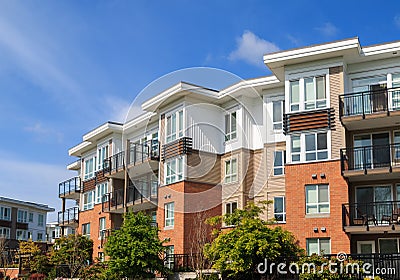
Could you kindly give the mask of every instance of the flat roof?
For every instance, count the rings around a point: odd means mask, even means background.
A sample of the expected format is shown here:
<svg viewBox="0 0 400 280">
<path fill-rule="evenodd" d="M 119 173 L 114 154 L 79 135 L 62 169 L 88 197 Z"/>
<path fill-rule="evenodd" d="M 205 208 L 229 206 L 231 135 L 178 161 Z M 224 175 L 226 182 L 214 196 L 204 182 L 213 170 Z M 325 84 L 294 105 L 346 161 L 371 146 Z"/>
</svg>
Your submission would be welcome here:
<svg viewBox="0 0 400 280">
<path fill-rule="evenodd" d="M 52 208 L 45 204 L 36 203 L 32 202 L 19 200 L 0 196 L 0 203 L 3 202 L 11 204 L 34 208 L 48 212 L 54 212 L 55 210 L 56 209 Z"/>
</svg>

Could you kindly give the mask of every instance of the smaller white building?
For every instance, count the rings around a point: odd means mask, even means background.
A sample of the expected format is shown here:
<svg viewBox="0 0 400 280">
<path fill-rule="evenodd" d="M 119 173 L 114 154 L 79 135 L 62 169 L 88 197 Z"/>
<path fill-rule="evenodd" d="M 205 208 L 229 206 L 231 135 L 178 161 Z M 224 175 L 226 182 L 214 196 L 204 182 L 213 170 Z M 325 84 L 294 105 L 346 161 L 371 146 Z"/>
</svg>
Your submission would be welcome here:
<svg viewBox="0 0 400 280">
<path fill-rule="evenodd" d="M 46 241 L 49 243 L 54 244 L 56 239 L 60 238 L 62 234 L 61 227 L 59 226 L 57 221 L 53 222 L 51 222 L 47 223 L 46 228 Z M 70 235 L 71 234 L 75 234 L 75 229 L 71 227 L 64 227 L 64 236 Z"/>
</svg>

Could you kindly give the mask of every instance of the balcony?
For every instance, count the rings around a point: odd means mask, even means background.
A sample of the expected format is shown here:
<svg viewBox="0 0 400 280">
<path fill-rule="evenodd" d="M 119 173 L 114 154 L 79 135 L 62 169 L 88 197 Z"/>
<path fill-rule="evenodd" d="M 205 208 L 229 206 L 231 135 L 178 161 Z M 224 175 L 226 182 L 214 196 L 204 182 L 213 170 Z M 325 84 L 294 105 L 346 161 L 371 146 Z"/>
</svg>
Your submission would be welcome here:
<svg viewBox="0 0 400 280">
<path fill-rule="evenodd" d="M 132 212 L 141 211 L 151 209 L 157 207 L 158 191 L 158 181 L 135 181 L 133 185 L 129 186 L 127 190 L 127 208 L 128 206 Z"/>
<path fill-rule="evenodd" d="M 368 179 L 390 179 L 396 177 L 400 171 L 400 143 L 395 143 L 395 144 L 354 147 L 340 150 L 341 158 L 341 165 L 342 175 L 352 181 L 356 181 Z"/>
<path fill-rule="evenodd" d="M 131 143 L 129 151 L 128 166 L 129 173 L 133 176 L 136 176 L 152 172 L 153 171 L 158 170 L 160 157 L 160 143 L 156 140 L 150 140 L 140 144 L 138 143 Z"/>
<path fill-rule="evenodd" d="M 102 210 L 103 212 L 112 213 L 123 213 L 124 211 L 125 204 L 124 193 L 124 189 L 122 188 L 123 189 L 118 189 L 106 194 L 102 197 Z"/>
<path fill-rule="evenodd" d="M 79 159 L 67 165 L 67 169 L 70 170 L 74 170 L 78 171 L 81 167 L 81 159 Z"/>
<path fill-rule="evenodd" d="M 103 165 L 103 171 L 105 176 L 112 178 L 116 178 L 123 179 L 125 175 L 124 173 L 125 167 L 125 158 L 124 151 L 122 151 L 104 160 Z"/>
<path fill-rule="evenodd" d="M 339 113 L 342 124 L 349 130 L 369 129 L 383 127 L 393 126 L 396 122 L 400 122 L 400 88 L 392 88 L 388 89 L 382 88 L 382 89 L 346 94 L 339 96 Z"/>
<path fill-rule="evenodd" d="M 189 154 L 191 153 L 193 144 L 192 142 L 192 138 L 188 137 L 183 137 L 169 143 L 163 145 L 162 150 L 162 158 L 161 156 L 162 161 L 164 161 L 170 158 L 172 158 L 180 155 Z"/>
<path fill-rule="evenodd" d="M 59 226 L 78 226 L 79 216 L 79 208 L 77 206 L 67 209 L 63 212 L 62 211 L 58 212 L 58 222 Z"/>
<path fill-rule="evenodd" d="M 400 232 L 400 201 L 384 201 L 382 202 L 361 203 L 345 204 L 342 205 L 342 216 L 343 228 L 346 233 L 358 234 L 361 233 L 369 233 Z"/>
<path fill-rule="evenodd" d="M 78 177 L 74 177 L 70 179 L 63 182 L 59 183 L 59 197 L 62 198 L 73 199 L 77 200 L 79 199 L 82 188 L 81 187 L 81 179 Z"/>
</svg>

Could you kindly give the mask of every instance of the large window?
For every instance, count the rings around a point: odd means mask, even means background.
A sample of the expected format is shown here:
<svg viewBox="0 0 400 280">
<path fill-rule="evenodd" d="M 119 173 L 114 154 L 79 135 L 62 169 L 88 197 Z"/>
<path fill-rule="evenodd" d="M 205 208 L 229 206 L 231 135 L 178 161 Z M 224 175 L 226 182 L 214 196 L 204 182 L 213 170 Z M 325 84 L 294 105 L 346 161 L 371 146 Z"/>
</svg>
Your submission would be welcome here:
<svg viewBox="0 0 400 280">
<path fill-rule="evenodd" d="M 285 151 L 275 151 L 274 154 L 274 164 L 273 169 L 274 167 L 273 173 L 275 176 L 284 174 L 285 156 Z"/>
<path fill-rule="evenodd" d="M 40 241 L 44 241 L 43 237 L 43 233 L 42 232 L 38 232 L 37 235 L 37 239 L 35 240 Z"/>
<path fill-rule="evenodd" d="M 331 252 L 330 247 L 330 239 L 328 238 L 309 238 L 306 240 L 307 254 L 307 255 L 318 254 L 316 255 L 330 254 Z"/>
<path fill-rule="evenodd" d="M 315 133 L 307 134 L 305 135 L 306 153 L 306 161 L 321 160 L 326 159 L 328 158 L 327 139 L 327 133 L 325 132 L 323 133 Z"/>
<path fill-rule="evenodd" d="M 85 180 L 94 177 L 95 173 L 95 167 L 96 157 L 91 157 L 93 158 L 86 159 L 85 162 L 85 169 L 84 178 Z"/>
<path fill-rule="evenodd" d="M 10 237 L 10 228 L 4 227 L 0 227 L 0 238 L 4 238 L 9 239 Z"/>
<path fill-rule="evenodd" d="M 29 222 L 33 222 L 34 218 L 34 215 L 31 211 L 29 214 Z"/>
<path fill-rule="evenodd" d="M 225 204 L 225 214 L 232 214 L 237 208 L 237 202 L 229 202 Z"/>
<path fill-rule="evenodd" d="M 229 141 L 237 138 L 237 130 L 236 115 L 237 115 L 236 111 L 235 111 L 225 115 L 225 141 Z"/>
<path fill-rule="evenodd" d="M 104 239 L 105 238 L 106 222 L 106 218 L 104 217 L 100 218 L 99 219 L 99 237 L 100 239 Z"/>
<path fill-rule="evenodd" d="M 27 223 L 28 219 L 28 212 L 25 210 L 18 210 L 17 215 L 17 222 L 22 223 Z"/>
<path fill-rule="evenodd" d="M 289 92 L 290 110 L 291 112 L 295 112 L 300 110 L 300 93 L 299 80 L 295 80 L 297 81 L 290 81 L 290 94 Z"/>
<path fill-rule="evenodd" d="M 179 111 L 173 113 L 167 116 L 166 117 L 166 143 L 172 142 L 173 141 L 181 137 L 183 137 L 183 110 L 179 110 Z"/>
<path fill-rule="evenodd" d="M 94 191 L 90 191 L 85 193 L 84 192 L 83 199 L 83 208 L 84 212 L 86 210 L 93 209 L 94 205 Z"/>
<path fill-rule="evenodd" d="M 98 148 L 97 155 L 97 170 L 102 170 L 103 168 L 103 166 L 104 160 L 108 158 L 108 145 L 104 145 L 104 146 Z"/>
<path fill-rule="evenodd" d="M 308 161 L 325 160 L 329 158 L 328 132 L 316 132 L 312 133 L 308 133 L 299 135 L 292 135 L 290 140 L 291 156 L 291 161 L 293 162 Z"/>
<path fill-rule="evenodd" d="M 229 183 L 236 182 L 237 180 L 237 160 L 236 158 L 232 158 L 230 159 L 225 161 L 225 177 L 224 181 L 225 183 Z"/>
<path fill-rule="evenodd" d="M 329 186 L 327 185 L 307 185 L 306 188 L 306 214 L 313 214 L 328 213 L 330 212 L 329 191 Z"/>
<path fill-rule="evenodd" d="M 108 182 L 106 182 L 104 183 L 98 184 L 96 187 L 96 204 L 101 203 L 103 195 L 107 194 L 108 192 Z"/>
<path fill-rule="evenodd" d="M 283 122 L 282 123 L 283 117 L 283 101 L 279 100 L 280 101 L 274 101 L 272 102 L 273 110 L 273 130 L 282 130 Z"/>
<path fill-rule="evenodd" d="M 164 205 L 165 207 L 165 227 L 167 227 L 172 228 L 174 225 L 174 202 L 172 202 Z"/>
<path fill-rule="evenodd" d="M 7 221 L 11 220 L 11 208 L 7 207 L 5 207 L 1 206 L 0 209 L 0 220 L 9 220 Z"/>
<path fill-rule="evenodd" d="M 167 161 L 166 163 L 165 161 L 165 184 L 169 184 L 177 182 L 183 180 L 183 158 L 179 157 Z"/>
<path fill-rule="evenodd" d="M 82 235 L 88 238 L 90 238 L 90 223 L 84 223 L 86 224 L 82 224 Z"/>
<path fill-rule="evenodd" d="M 276 222 L 286 222 L 286 210 L 285 201 L 285 197 L 281 196 L 283 197 L 274 197 L 274 218 Z"/>
<path fill-rule="evenodd" d="M 42 214 L 38 214 L 38 226 L 44 226 L 44 215 Z"/>
<path fill-rule="evenodd" d="M 19 240 L 27 240 L 27 235 L 28 235 L 26 230 L 21 230 L 17 229 L 16 232 L 16 239 Z"/>
<path fill-rule="evenodd" d="M 304 85 L 304 106 L 305 110 L 309 110 L 319 108 L 325 108 L 327 104 L 326 102 L 325 79 L 324 75 L 320 77 L 316 77 L 306 78 L 304 80 L 305 87 Z"/>
</svg>

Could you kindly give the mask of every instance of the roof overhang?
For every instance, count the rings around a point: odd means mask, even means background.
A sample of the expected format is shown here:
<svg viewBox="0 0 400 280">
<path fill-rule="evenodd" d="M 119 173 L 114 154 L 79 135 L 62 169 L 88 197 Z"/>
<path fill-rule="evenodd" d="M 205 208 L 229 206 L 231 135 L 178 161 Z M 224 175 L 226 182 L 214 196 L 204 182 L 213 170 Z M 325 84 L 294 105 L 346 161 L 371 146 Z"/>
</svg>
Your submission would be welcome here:
<svg viewBox="0 0 400 280">
<path fill-rule="evenodd" d="M 115 132 L 123 133 L 122 132 L 123 128 L 123 124 L 114 122 L 108 122 L 100 126 L 89 132 L 83 136 L 83 141 L 92 141 L 90 142 L 96 141 L 103 138 L 109 134 Z"/>
</svg>

